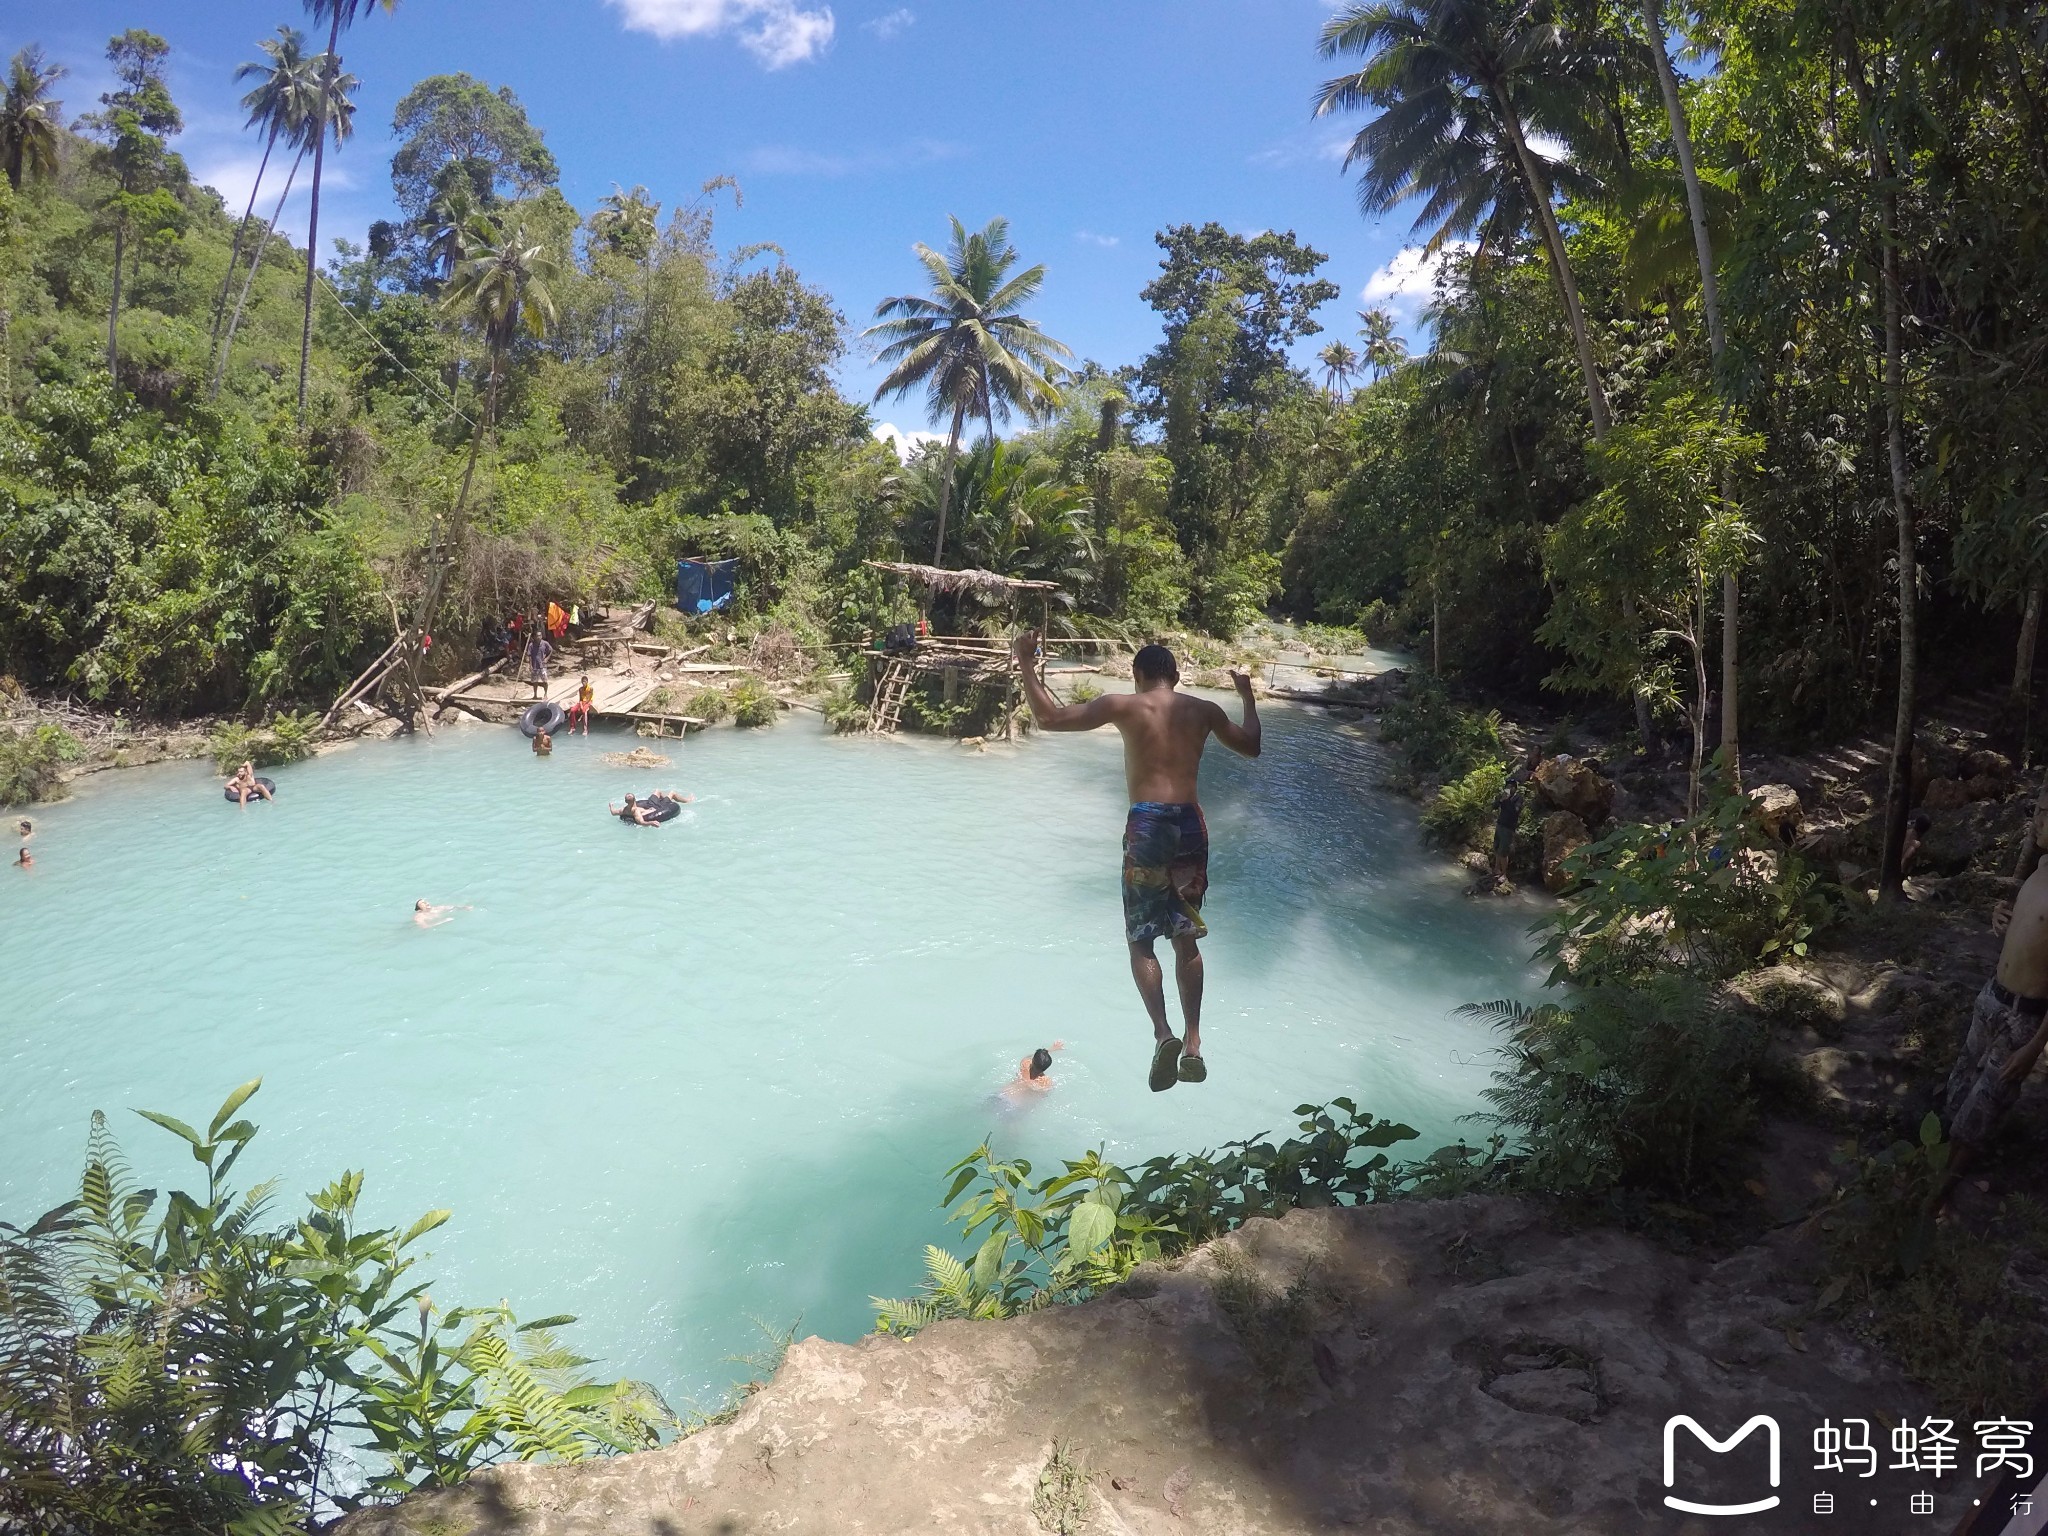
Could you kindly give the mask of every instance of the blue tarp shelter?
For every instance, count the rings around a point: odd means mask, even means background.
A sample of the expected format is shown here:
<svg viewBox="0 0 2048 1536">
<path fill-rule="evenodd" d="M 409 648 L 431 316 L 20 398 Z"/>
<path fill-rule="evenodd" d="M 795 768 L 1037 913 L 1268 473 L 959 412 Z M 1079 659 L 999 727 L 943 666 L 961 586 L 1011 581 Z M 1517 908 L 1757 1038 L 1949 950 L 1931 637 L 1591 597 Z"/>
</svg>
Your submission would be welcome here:
<svg viewBox="0 0 2048 1536">
<path fill-rule="evenodd" d="M 676 604 L 683 612 L 694 614 L 710 613 L 726 606 L 732 601 L 737 559 L 711 560 L 683 559 L 678 561 L 676 581 Z"/>
</svg>

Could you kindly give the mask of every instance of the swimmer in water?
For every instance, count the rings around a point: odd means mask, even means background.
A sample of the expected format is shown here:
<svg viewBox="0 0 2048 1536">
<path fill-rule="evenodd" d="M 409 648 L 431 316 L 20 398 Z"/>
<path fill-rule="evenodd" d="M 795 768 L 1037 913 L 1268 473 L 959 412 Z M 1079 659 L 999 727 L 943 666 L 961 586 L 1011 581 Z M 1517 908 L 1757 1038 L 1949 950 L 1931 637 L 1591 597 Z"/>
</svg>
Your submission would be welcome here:
<svg viewBox="0 0 2048 1536">
<path fill-rule="evenodd" d="M 266 801 L 273 798 L 271 792 L 254 776 L 252 761 L 245 761 L 227 783 L 228 790 L 236 795 L 239 805 L 246 807 L 252 794 L 259 796 Z"/>
<path fill-rule="evenodd" d="M 455 911 L 462 910 L 474 910 L 470 905 L 432 905 L 424 897 L 416 901 L 412 916 L 415 923 L 423 928 L 436 926 L 450 919 Z"/>
<path fill-rule="evenodd" d="M 32 822 L 27 818 L 21 818 L 18 823 L 18 833 L 24 845 L 32 839 L 34 834 Z"/>
<path fill-rule="evenodd" d="M 1064 1050 L 1064 1042 L 1056 1039 L 1049 1049 L 1042 1047 L 1019 1061 L 1017 1077 L 1007 1086 L 1014 1096 L 1027 1092 L 1048 1093 L 1054 1085 L 1054 1080 L 1049 1074 L 1053 1051 Z"/>
<path fill-rule="evenodd" d="M 26 869 L 33 867 L 35 861 L 33 856 L 25 845 L 19 850 L 16 862 L 17 868 Z"/>
</svg>

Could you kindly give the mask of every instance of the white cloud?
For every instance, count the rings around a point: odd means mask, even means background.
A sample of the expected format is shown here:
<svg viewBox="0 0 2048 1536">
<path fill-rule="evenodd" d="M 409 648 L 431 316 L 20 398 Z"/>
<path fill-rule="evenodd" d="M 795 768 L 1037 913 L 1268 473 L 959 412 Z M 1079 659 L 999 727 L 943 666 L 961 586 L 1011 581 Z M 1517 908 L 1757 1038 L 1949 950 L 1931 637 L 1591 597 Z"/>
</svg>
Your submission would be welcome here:
<svg viewBox="0 0 2048 1536">
<path fill-rule="evenodd" d="M 1296 138 L 1247 155 L 1247 163 L 1273 169 L 1286 169 L 1314 163 L 1341 163 L 1352 142 L 1353 135 L 1348 133 Z"/>
<path fill-rule="evenodd" d="M 1377 301 L 1409 306 L 1427 302 L 1433 295 L 1437 274 L 1446 260 L 1474 249 L 1473 242 L 1451 242 L 1433 255 L 1418 246 L 1405 247 L 1389 262 L 1376 270 L 1368 277 L 1360 296 L 1368 302 Z"/>
<path fill-rule="evenodd" d="M 1120 237 L 1113 235 L 1105 235 L 1082 229 L 1075 232 L 1075 239 L 1104 248 L 1112 248 L 1120 245 Z"/>
<path fill-rule="evenodd" d="M 863 23 L 863 29 L 873 33 L 877 38 L 886 41 L 898 35 L 912 25 L 916 21 L 915 13 L 906 7 L 900 7 Z"/>
<path fill-rule="evenodd" d="M 838 177 L 896 170 L 960 157 L 965 151 L 961 146 L 937 140 L 917 139 L 896 146 L 831 152 L 788 146 L 760 146 L 746 153 L 742 167 L 752 174 Z"/>
<path fill-rule="evenodd" d="M 880 423 L 871 430 L 875 439 L 889 446 L 901 462 L 906 462 L 921 447 L 943 443 L 944 439 L 941 434 L 917 429 L 902 430 L 892 423 Z"/>
<path fill-rule="evenodd" d="M 802 9 L 796 0 L 609 0 L 622 14 L 626 28 L 647 32 L 663 40 L 732 34 L 771 71 L 813 58 L 824 50 L 834 36 L 835 22 L 831 8 Z"/>
</svg>

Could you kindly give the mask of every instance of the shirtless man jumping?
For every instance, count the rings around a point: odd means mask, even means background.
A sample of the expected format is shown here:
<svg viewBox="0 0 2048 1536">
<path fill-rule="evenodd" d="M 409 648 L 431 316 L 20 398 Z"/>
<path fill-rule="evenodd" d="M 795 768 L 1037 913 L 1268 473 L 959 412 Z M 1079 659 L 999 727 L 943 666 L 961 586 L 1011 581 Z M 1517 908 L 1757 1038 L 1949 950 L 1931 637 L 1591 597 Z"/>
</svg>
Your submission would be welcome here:
<svg viewBox="0 0 2048 1536">
<path fill-rule="evenodd" d="M 1207 932 L 1199 911 L 1207 888 L 1208 834 L 1197 796 L 1197 778 L 1204 747 L 1211 734 L 1242 757 L 1258 757 L 1262 733 L 1249 675 L 1234 669 L 1231 675 L 1242 702 L 1243 724 L 1233 723 L 1217 704 L 1176 693 L 1179 672 L 1171 651 L 1160 645 L 1144 645 L 1133 659 L 1134 693 L 1102 695 L 1081 704 L 1060 705 L 1037 672 L 1038 631 L 1020 635 L 1013 648 L 1033 718 L 1047 731 L 1087 731 L 1112 723 L 1122 735 L 1130 806 L 1124 840 L 1122 894 L 1132 973 L 1154 1029 L 1156 1046 L 1148 1081 L 1153 1092 L 1207 1079 L 1199 1032 L 1204 967 L 1197 943 Z M 1172 1035 L 1165 1005 L 1162 968 L 1153 948 L 1162 936 L 1174 946 L 1176 982 L 1185 1021 L 1185 1041 Z"/>
<path fill-rule="evenodd" d="M 2023 865 L 2024 881 L 2014 901 L 1996 906 L 1991 925 L 2004 939 L 1996 970 L 1976 999 L 1965 1043 L 1948 1082 L 1944 1112 L 1952 1149 L 1946 1178 L 1935 1202 L 1937 1208 L 1945 1201 L 2017 1101 L 2020 1090 L 2048 1042 L 2048 857 L 2048 787 L 2044 787 L 2034 806 L 2030 827 L 2031 847 Z"/>
</svg>

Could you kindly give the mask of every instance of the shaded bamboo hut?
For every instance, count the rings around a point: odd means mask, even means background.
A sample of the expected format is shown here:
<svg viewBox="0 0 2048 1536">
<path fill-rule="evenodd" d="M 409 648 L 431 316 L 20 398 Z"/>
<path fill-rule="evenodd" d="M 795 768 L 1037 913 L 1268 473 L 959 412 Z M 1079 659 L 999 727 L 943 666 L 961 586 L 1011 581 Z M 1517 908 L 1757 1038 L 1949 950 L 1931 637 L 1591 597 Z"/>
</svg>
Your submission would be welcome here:
<svg viewBox="0 0 2048 1536">
<path fill-rule="evenodd" d="M 897 729 L 907 694 L 919 676 L 937 677 L 945 702 L 952 703 L 962 682 L 976 686 L 1001 686 L 1004 692 L 1003 733 L 1007 740 L 1013 733 L 1013 714 L 1020 687 L 1017 665 L 1008 645 L 985 636 L 931 636 L 916 638 L 910 651 L 888 653 L 870 705 L 870 732 L 889 733 Z M 914 563 L 868 560 L 864 565 L 901 577 L 921 589 L 928 609 L 930 597 L 968 593 L 991 605 L 1000 600 L 1016 605 L 1038 596 L 1041 630 L 1049 627 L 1050 598 L 1062 589 L 1054 582 L 1008 577 L 978 568 L 950 569 Z"/>
</svg>

